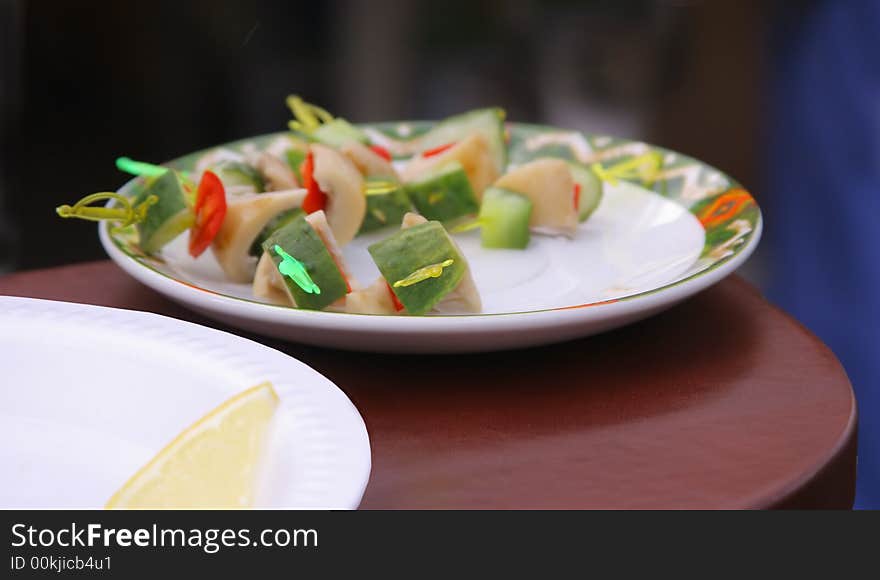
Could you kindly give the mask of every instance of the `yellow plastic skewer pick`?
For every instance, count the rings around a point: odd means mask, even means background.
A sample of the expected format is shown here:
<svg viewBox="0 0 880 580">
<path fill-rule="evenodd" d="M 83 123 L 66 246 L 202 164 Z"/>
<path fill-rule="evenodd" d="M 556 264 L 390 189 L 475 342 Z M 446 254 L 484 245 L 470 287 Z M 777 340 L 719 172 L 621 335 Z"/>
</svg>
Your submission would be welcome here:
<svg viewBox="0 0 880 580">
<path fill-rule="evenodd" d="M 399 187 L 397 184 L 389 180 L 373 180 L 367 182 L 364 188 L 364 192 L 366 196 L 375 195 L 380 195 L 392 192 Z"/>
<path fill-rule="evenodd" d="M 426 266 L 417 270 L 403 279 L 394 282 L 393 287 L 407 287 L 431 278 L 437 278 L 441 276 L 444 268 L 450 266 L 454 263 L 454 259 L 448 259 L 443 262 Z"/>
<path fill-rule="evenodd" d="M 123 222 L 117 227 L 121 229 L 142 221 L 146 218 L 149 207 L 157 203 L 159 198 L 155 195 L 151 195 L 134 207 L 130 198 L 114 192 L 99 192 L 85 196 L 73 205 L 62 205 L 56 208 L 56 213 L 63 218 L 77 218 L 92 221 L 100 221 L 109 220 Z M 109 199 L 116 200 L 118 207 L 91 206 L 92 203 Z"/>
<path fill-rule="evenodd" d="M 308 134 L 312 132 L 324 123 L 328 123 L 334 120 L 334 116 L 324 109 L 315 105 L 305 102 L 302 98 L 297 95 L 289 95 L 286 100 L 286 104 L 296 119 L 289 121 L 288 125 L 291 130 L 298 131 Z"/>
</svg>

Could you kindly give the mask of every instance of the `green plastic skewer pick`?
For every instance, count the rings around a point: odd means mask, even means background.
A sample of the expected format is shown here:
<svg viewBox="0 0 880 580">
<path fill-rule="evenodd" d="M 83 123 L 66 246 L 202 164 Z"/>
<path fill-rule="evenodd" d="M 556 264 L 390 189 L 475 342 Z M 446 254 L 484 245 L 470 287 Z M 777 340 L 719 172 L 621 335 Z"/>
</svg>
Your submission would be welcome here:
<svg viewBox="0 0 880 580">
<path fill-rule="evenodd" d="M 320 294 L 321 290 L 318 286 L 311 278 L 303 264 L 287 253 L 277 243 L 273 248 L 276 254 L 280 256 L 282 260 L 278 267 L 279 272 L 283 275 L 288 277 L 300 287 L 305 292 L 309 294 Z"/>
<path fill-rule="evenodd" d="M 116 159 L 116 166 L 119 170 L 137 176 L 158 177 L 170 169 L 154 164 L 133 160 L 127 157 L 120 157 Z"/>
</svg>

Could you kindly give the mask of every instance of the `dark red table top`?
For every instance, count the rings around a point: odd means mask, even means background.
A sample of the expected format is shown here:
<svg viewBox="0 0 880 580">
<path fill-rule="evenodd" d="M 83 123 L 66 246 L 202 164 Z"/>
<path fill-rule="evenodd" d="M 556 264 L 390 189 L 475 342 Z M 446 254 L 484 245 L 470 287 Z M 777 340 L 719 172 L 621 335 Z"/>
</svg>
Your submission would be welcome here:
<svg viewBox="0 0 880 580">
<path fill-rule="evenodd" d="M 802 326 L 766 302 L 754 288 L 738 277 L 730 278 L 677 307 L 647 321 L 603 335 L 536 349 L 476 355 L 380 355 L 337 351 L 261 338 L 228 328 L 185 310 L 131 279 L 109 261 L 0 276 L 0 294 L 71 301 L 154 312 L 236 332 L 291 354 L 329 377 L 351 398 L 363 416 L 372 440 L 373 470 L 362 508 L 680 508 L 851 507 L 854 495 L 856 406 L 848 379 L 834 355 Z M 454 368 L 455 381 L 441 374 L 413 383 L 407 378 L 426 368 Z"/>
</svg>

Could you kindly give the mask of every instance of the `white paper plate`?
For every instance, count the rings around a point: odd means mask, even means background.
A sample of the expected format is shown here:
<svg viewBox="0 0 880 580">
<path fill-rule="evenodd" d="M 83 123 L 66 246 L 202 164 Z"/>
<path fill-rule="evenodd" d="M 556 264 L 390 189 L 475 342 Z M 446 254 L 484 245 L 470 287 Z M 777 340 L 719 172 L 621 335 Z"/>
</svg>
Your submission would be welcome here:
<svg viewBox="0 0 880 580">
<path fill-rule="evenodd" d="M 112 259 L 136 279 L 176 301 L 224 323 L 274 337 L 325 346 L 374 351 L 440 353 L 496 350 L 549 343 L 593 334 L 650 316 L 716 283 L 739 267 L 757 246 L 762 228 L 761 212 L 751 196 L 727 176 L 697 160 L 643 143 L 592 136 L 544 127 L 512 124 L 511 161 L 520 163 L 545 154 L 542 148 L 553 147 L 553 155 L 566 155 L 584 163 L 624 160 L 650 151 L 663 155 L 663 170 L 650 184 L 625 181 L 604 184 L 604 197 L 594 216 L 580 226 L 574 239 L 534 236 L 526 251 L 482 249 L 477 231 L 455 235 L 469 263 L 484 304 L 482 314 L 457 316 L 380 316 L 298 310 L 261 303 L 253 298 L 250 285 L 228 283 L 210 251 L 195 261 L 187 254 L 185 234 L 164 248 L 160 256 L 146 256 L 138 250 L 135 236 L 111 233 L 105 223 L 98 226 L 102 243 Z M 343 250 L 356 278 L 364 285 L 372 283 L 379 274 L 366 249 L 369 244 L 394 233 L 388 229 L 357 238 Z M 178 168 L 191 168 L 198 152 L 169 163 Z M 387 133 L 411 134 L 404 124 L 382 126 Z M 263 145 L 273 136 L 262 136 L 250 142 Z M 243 141 L 226 147 L 242 147 Z"/>
<path fill-rule="evenodd" d="M 371 467 L 369 440 L 364 423 L 354 406 L 334 384 L 308 366 L 280 352 L 230 334 L 154 314 L 84 305 L 0 296 L 0 355 L 3 377 L 0 389 L 0 508 L 64 507 L 102 507 L 113 493 L 174 436 L 229 397 L 260 382 L 271 380 L 281 399 L 269 447 L 268 472 L 257 501 L 260 507 L 312 507 L 357 508 L 364 491 Z"/>
</svg>

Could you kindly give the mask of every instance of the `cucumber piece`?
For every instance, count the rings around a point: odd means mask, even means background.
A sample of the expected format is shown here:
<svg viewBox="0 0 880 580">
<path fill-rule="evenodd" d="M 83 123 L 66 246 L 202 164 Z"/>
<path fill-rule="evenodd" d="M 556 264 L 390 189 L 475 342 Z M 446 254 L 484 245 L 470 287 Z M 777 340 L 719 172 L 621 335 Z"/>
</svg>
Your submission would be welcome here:
<svg viewBox="0 0 880 580">
<path fill-rule="evenodd" d="M 329 122 L 322 124 L 309 135 L 310 139 L 334 148 L 338 148 L 347 142 L 354 140 L 363 143 L 368 143 L 368 138 L 364 133 L 344 119 L 337 118 Z"/>
<path fill-rule="evenodd" d="M 265 183 L 262 176 L 257 169 L 246 163 L 238 161 L 224 161 L 209 169 L 216 174 L 225 187 L 236 186 L 248 186 L 253 188 L 255 192 L 260 193 L 265 192 Z"/>
<path fill-rule="evenodd" d="M 259 258 L 263 251 L 263 242 L 271 236 L 274 232 L 290 223 L 298 217 L 304 214 L 303 210 L 299 208 L 284 211 L 275 216 L 268 222 L 257 236 L 249 249 L 249 255 Z"/>
<path fill-rule="evenodd" d="M 286 161 L 296 176 L 298 183 L 302 184 L 303 180 L 300 169 L 308 154 L 308 151 L 304 149 L 290 149 L 286 151 Z"/>
<path fill-rule="evenodd" d="M 347 282 L 331 254 L 318 234 L 306 220 L 304 215 L 300 215 L 292 221 L 274 232 L 262 245 L 264 251 L 268 252 L 277 268 L 282 261 L 282 257 L 275 252 L 274 248 L 276 244 L 301 263 L 320 290 L 320 294 L 311 294 L 304 291 L 292 280 L 286 276 L 282 277 L 298 308 L 321 310 L 347 294 L 348 290 Z"/>
<path fill-rule="evenodd" d="M 459 141 L 473 133 L 480 133 L 486 138 L 499 175 L 504 173 L 507 163 L 507 149 L 504 126 L 505 112 L 502 108 L 487 108 L 474 110 L 446 118 L 438 123 L 419 139 L 419 153 L 443 145 Z"/>
<path fill-rule="evenodd" d="M 137 224 L 141 249 L 148 254 L 153 254 L 192 226 L 195 218 L 193 211 L 186 201 L 182 186 L 176 172 L 169 170 L 159 176 L 149 180 L 146 186 L 133 200 L 133 205 L 137 206 L 151 195 L 157 196 L 158 201 L 148 209 L 145 219 Z"/>
<path fill-rule="evenodd" d="M 579 221 L 582 222 L 586 221 L 598 206 L 602 198 L 603 193 L 602 182 L 589 167 L 573 161 L 568 162 L 575 183 L 580 185 L 580 190 L 578 207 Z"/>
<path fill-rule="evenodd" d="M 409 198 L 420 214 L 430 220 L 447 221 L 453 220 L 463 216 L 476 213 L 480 207 L 467 176 L 461 164 L 457 161 L 453 161 L 417 181 L 407 183 L 405 187 Z"/>
<path fill-rule="evenodd" d="M 400 225 L 403 217 L 410 209 L 411 205 L 404 187 L 397 183 L 394 189 L 386 193 L 366 195 L 367 209 L 359 233 L 372 231 L 390 225 Z M 368 188 L 371 182 L 389 182 L 389 177 L 368 177 L 365 181 Z"/>
<path fill-rule="evenodd" d="M 459 285 L 466 271 L 467 264 L 442 225 L 436 221 L 430 221 L 399 231 L 392 236 L 369 246 L 368 250 L 382 275 L 406 310 L 408 314 L 418 315 L 426 313 Z M 394 287 L 395 282 L 402 280 L 424 267 L 442 263 L 449 259 L 453 260 L 452 264 L 444 267 L 439 277 L 426 279 L 408 286 Z"/>
<path fill-rule="evenodd" d="M 530 239 L 529 222 L 533 205 L 531 200 L 526 196 L 499 187 L 491 187 L 484 192 L 479 218 L 481 225 L 481 238 L 482 246 L 488 248 L 500 248 L 523 249 L 528 246 Z"/>
</svg>

